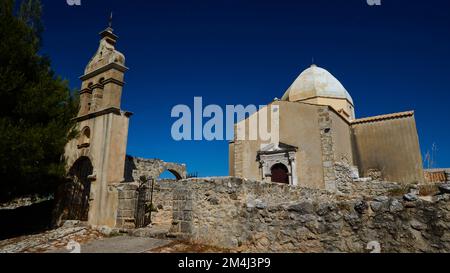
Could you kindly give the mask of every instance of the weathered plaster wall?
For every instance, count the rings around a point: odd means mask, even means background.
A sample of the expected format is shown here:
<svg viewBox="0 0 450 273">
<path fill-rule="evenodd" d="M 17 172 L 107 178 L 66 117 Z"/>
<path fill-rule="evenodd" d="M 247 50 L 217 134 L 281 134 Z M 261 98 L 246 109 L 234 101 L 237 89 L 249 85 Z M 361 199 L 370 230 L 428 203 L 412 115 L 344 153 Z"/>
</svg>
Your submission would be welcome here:
<svg viewBox="0 0 450 273">
<path fill-rule="evenodd" d="M 369 242 L 378 241 L 381 245 L 381 252 L 450 252 L 450 195 L 436 196 L 432 202 L 420 200 L 407 202 L 395 197 L 383 196 L 361 198 L 342 195 L 337 196 L 323 191 L 291 187 L 287 185 L 264 183 L 233 178 L 212 178 L 210 179 L 194 179 L 179 181 L 174 192 L 173 215 L 174 219 L 171 232 L 196 242 L 246 251 L 277 252 L 367 252 L 366 247 Z"/>
<path fill-rule="evenodd" d="M 332 98 L 320 97 L 316 97 L 310 99 L 302 100 L 302 102 L 320 105 L 328 105 L 332 107 L 335 111 L 344 110 L 347 114 L 348 115 L 343 114 L 343 118 L 344 117 L 348 120 L 353 120 L 355 117 L 355 111 L 353 105 L 345 99 L 341 98 Z"/>
<path fill-rule="evenodd" d="M 371 169 L 376 169 L 381 170 L 383 175 L 386 180 L 402 183 L 420 182 L 424 180 L 421 155 L 414 116 L 408 116 L 399 118 L 353 124 L 353 137 L 355 148 L 357 164 L 360 170 L 361 175 L 365 176 L 365 172 Z"/>
<path fill-rule="evenodd" d="M 79 123 L 80 130 L 86 126 L 90 128 L 91 133 L 89 146 L 81 148 L 77 147 L 78 142 L 77 138 L 71 141 L 66 145 L 65 155 L 68 169 L 73 165 L 76 160 L 83 156 L 88 157 L 93 165 L 93 176 L 95 177 L 92 182 L 90 191 L 89 214 L 88 220 L 91 225 L 105 225 L 113 227 L 116 223 L 118 204 L 118 195 L 116 186 L 124 180 L 125 158 L 125 152 L 127 140 L 128 126 L 129 119 L 127 114 L 119 111 L 92 117 Z"/>
<path fill-rule="evenodd" d="M 280 115 L 279 128 L 280 142 L 290 145 L 298 147 L 296 165 L 299 185 L 315 188 L 324 188 L 320 133 L 319 124 L 319 118 L 317 110 L 318 106 L 302 103 L 283 101 L 277 101 L 268 105 L 269 109 L 273 105 L 279 105 L 279 117 Z M 234 171 L 230 171 L 230 174 L 240 177 L 258 180 L 262 179 L 258 161 L 256 160 L 258 151 L 261 147 L 262 141 L 248 141 L 236 140 L 229 149 L 235 153 L 229 157 L 229 162 L 230 166 L 234 166 Z M 249 119 L 244 120 L 248 129 Z M 270 122 L 270 115 L 268 119 Z"/>
<path fill-rule="evenodd" d="M 228 164 L 229 174 L 231 176 L 235 176 L 235 161 L 234 163 L 235 155 L 235 148 L 234 141 L 230 141 L 232 142 L 229 142 L 228 156 L 229 156 Z"/>
<path fill-rule="evenodd" d="M 335 161 L 341 161 L 345 160 L 354 166 L 353 154 L 352 147 L 353 147 L 352 142 L 352 137 L 351 128 L 348 122 L 342 117 L 337 113 L 333 111 L 330 111 L 330 117 L 332 121 L 332 134 L 334 145 Z"/>
</svg>

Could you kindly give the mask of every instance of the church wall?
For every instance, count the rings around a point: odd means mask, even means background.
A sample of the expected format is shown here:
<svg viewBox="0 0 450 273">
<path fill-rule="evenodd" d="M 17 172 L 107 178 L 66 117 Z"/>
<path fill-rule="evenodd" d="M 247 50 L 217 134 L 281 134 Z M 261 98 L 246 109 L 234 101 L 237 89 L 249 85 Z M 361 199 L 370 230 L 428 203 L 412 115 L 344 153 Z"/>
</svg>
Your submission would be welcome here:
<svg viewBox="0 0 450 273">
<path fill-rule="evenodd" d="M 117 212 L 118 208 L 118 195 L 116 187 L 120 182 L 124 181 L 124 176 L 126 148 L 128 128 L 128 117 L 124 115 L 118 115 L 114 113 L 110 113 L 79 122 L 78 126 L 79 130 L 89 126 L 91 134 L 88 147 L 80 148 L 77 147 L 78 139 L 74 139 L 67 144 L 65 154 L 66 156 L 67 168 L 70 168 L 76 160 L 83 156 L 89 157 L 93 166 L 93 174 L 95 178 L 91 183 L 88 223 L 95 225 L 104 225 L 112 227 L 116 225 Z"/>
<path fill-rule="evenodd" d="M 253 179 L 261 179 L 259 164 L 257 161 L 257 152 L 260 148 L 261 142 L 259 141 L 240 141 L 240 154 L 238 158 L 238 163 L 242 164 L 242 177 Z"/>
<path fill-rule="evenodd" d="M 332 121 L 332 134 L 335 156 L 335 161 L 345 161 L 353 165 L 354 163 L 352 149 L 351 132 L 351 128 L 349 124 L 338 114 L 334 112 L 330 112 L 330 117 Z"/>
<path fill-rule="evenodd" d="M 110 82 L 105 84 L 104 89 L 105 91 L 103 97 L 104 95 L 104 100 L 103 104 L 105 108 L 112 107 L 121 108 L 122 85 Z M 123 73 L 117 70 L 113 69 L 104 74 L 104 80 L 108 81 L 108 79 L 112 79 L 117 80 L 120 82 L 124 82 L 124 77 Z"/>
<path fill-rule="evenodd" d="M 287 144 L 298 147 L 296 165 L 297 163 L 298 181 L 298 185 L 314 188 L 324 188 L 323 171 L 323 165 L 321 149 L 321 144 L 319 124 L 319 116 L 317 110 L 317 106 L 292 102 L 280 102 L 280 141 Z"/>
<path fill-rule="evenodd" d="M 229 158 L 228 165 L 229 163 L 228 169 L 229 167 L 229 175 L 231 176 L 235 176 L 234 165 L 235 164 L 234 161 L 235 153 L 234 146 L 234 142 L 230 142 L 229 145 L 229 151 L 228 149 Z"/>
<path fill-rule="evenodd" d="M 338 111 L 342 109 L 349 115 L 348 119 L 353 119 L 355 118 L 355 114 L 354 107 L 345 99 L 336 98 L 318 97 L 314 97 L 314 98 L 303 100 L 302 102 L 321 105 L 327 105 L 332 106 L 334 110 Z"/>
<path fill-rule="evenodd" d="M 370 169 L 377 169 L 381 171 L 383 176 L 386 180 L 403 183 L 420 182 L 424 180 L 422 162 L 415 120 L 413 116 L 401 118 L 361 123 L 352 125 L 355 149 L 358 165 L 361 175 L 365 175 Z"/>
<path fill-rule="evenodd" d="M 298 181 L 298 185 L 314 188 L 324 188 L 320 133 L 318 118 L 317 106 L 308 104 L 282 101 L 278 101 L 273 103 L 279 105 L 280 117 L 280 142 L 290 145 L 298 147 L 296 158 L 296 165 Z M 237 141 L 233 144 L 234 156 L 229 159 L 230 164 L 234 163 L 234 173 L 229 173 L 240 177 L 261 180 L 261 172 L 259 164 L 257 160 L 257 153 L 261 146 L 262 141 Z M 246 124 L 248 129 L 248 120 L 245 120 Z"/>
<path fill-rule="evenodd" d="M 124 181 L 124 176 L 125 162 L 127 142 L 128 134 L 129 118 L 123 115 L 112 115 L 111 118 L 112 126 L 111 131 L 110 154 L 110 158 L 114 160 L 109 161 L 108 168 L 108 178 L 109 183 L 119 183 Z"/>
<path fill-rule="evenodd" d="M 113 227 L 116 223 L 118 203 L 118 194 L 115 185 L 123 181 L 124 177 L 125 161 L 128 126 L 128 117 L 111 113 L 103 115 L 87 121 L 91 129 L 91 147 L 90 151 L 95 163 L 96 180 L 92 183 L 91 190 L 92 201 L 90 202 L 89 217 L 89 223 L 96 225 L 105 225 Z"/>
</svg>

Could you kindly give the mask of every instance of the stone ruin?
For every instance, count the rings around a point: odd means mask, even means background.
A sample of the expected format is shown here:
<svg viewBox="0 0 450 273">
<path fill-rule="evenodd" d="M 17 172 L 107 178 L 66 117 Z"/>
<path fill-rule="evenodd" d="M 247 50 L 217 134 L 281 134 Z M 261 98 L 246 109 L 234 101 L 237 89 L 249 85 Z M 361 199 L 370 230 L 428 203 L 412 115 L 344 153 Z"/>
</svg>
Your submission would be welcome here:
<svg viewBox="0 0 450 273">
<path fill-rule="evenodd" d="M 84 221 L 93 226 L 105 226 L 134 234 L 147 235 L 140 228 L 152 222 L 152 229 L 160 228 L 162 236 L 174 236 L 200 243 L 242 251 L 301 252 L 364 252 L 368 243 L 377 241 L 384 252 L 450 252 L 450 186 L 430 182 L 424 186 L 406 177 L 398 177 L 403 184 L 383 181 L 383 176 L 388 177 L 386 170 L 362 169 L 364 177 L 359 177 L 358 170 L 344 162 L 336 162 L 331 118 L 335 113 L 332 108 L 320 106 L 317 111 L 320 122 L 320 143 L 325 185 L 324 189 L 314 188 L 322 178 L 309 178 L 310 188 L 296 186 L 296 177 L 292 178 L 291 185 L 233 177 L 203 178 L 187 179 L 186 166 L 155 159 L 147 159 L 125 156 L 130 112 L 120 109 L 124 75 L 127 70 L 124 55 L 115 49 L 117 38 L 110 27 L 101 32 L 99 49 L 87 66 L 83 76 L 80 94 L 81 107 L 76 119 L 81 135 L 66 145 L 65 157 L 72 184 L 62 190 L 60 201 L 72 201 L 68 210 L 72 215 L 64 213 L 66 206 L 62 203 L 60 221 L 64 217 Z M 415 124 L 413 111 L 358 120 L 361 138 L 374 121 L 405 119 L 406 124 Z M 247 177 L 243 163 L 248 163 L 240 152 L 233 159 L 236 166 L 233 175 Z M 430 181 L 448 179 L 448 171 L 431 171 L 428 176 Z M 166 169 L 175 175 L 175 180 L 156 180 Z M 406 172 L 411 177 L 423 177 L 422 169 Z M 241 143 L 235 142 L 234 151 L 246 152 Z M 387 126 L 377 128 L 384 134 L 391 132 Z M 411 151 L 419 151 L 414 136 Z M 65 198 L 65 189 L 77 194 Z M 400 167 L 404 163 L 402 159 L 396 161 Z M 390 160 L 389 165 L 384 166 L 397 168 Z M 392 154 L 388 148 L 383 156 Z M 409 133 L 415 135 L 415 129 Z M 349 128 L 344 121 L 344 128 Z"/>
<path fill-rule="evenodd" d="M 414 184 L 406 185 L 382 180 L 379 171 L 372 170 L 372 177 L 361 178 L 356 175 L 357 171 L 343 161 L 335 165 L 337 191 L 332 192 L 325 190 L 300 187 L 277 183 L 256 181 L 233 177 L 190 178 L 184 179 L 187 173 L 180 171 L 181 180 L 155 180 L 152 204 L 154 208 L 151 215 L 152 228 L 136 228 L 136 218 L 139 189 L 139 176 L 148 175 L 154 177 L 172 164 L 160 161 L 128 158 L 127 162 L 132 163 L 131 173 L 132 181 L 124 182 L 119 192 L 120 200 L 118 214 L 118 223 L 122 230 L 136 236 L 174 237 L 192 242 L 247 252 L 369 252 L 368 244 L 375 242 L 379 244 L 382 252 L 450 252 L 450 191 L 445 192 L 441 184 Z M 182 165 L 174 165 L 184 170 Z"/>
<path fill-rule="evenodd" d="M 151 191 L 151 185 L 152 179 L 154 184 L 153 193 L 153 204 L 157 204 L 155 207 L 150 209 L 154 210 L 152 221 L 155 224 L 163 225 L 168 223 L 172 217 L 171 212 L 171 196 L 169 196 L 175 181 L 187 178 L 186 165 L 167 162 L 157 159 L 147 159 L 127 156 L 125 164 L 125 181 L 118 186 L 119 201 L 117 213 L 117 227 L 126 228 L 137 228 L 137 219 L 141 210 L 140 206 L 144 206 L 148 205 L 152 196 Z M 157 179 L 166 170 L 172 173 L 176 179 Z M 149 212 L 144 210 L 142 218 Z M 141 224 L 144 226 L 150 222 Z"/>
</svg>

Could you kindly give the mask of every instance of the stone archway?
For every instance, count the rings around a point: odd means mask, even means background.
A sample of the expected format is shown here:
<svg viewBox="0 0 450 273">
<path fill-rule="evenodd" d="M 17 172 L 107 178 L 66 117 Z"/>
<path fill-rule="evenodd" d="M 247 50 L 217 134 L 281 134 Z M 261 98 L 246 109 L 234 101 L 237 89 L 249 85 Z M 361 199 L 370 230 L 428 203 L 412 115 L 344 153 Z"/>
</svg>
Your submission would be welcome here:
<svg viewBox="0 0 450 273">
<path fill-rule="evenodd" d="M 91 176 L 93 173 L 93 166 L 89 158 L 83 156 L 76 160 L 75 162 L 68 172 L 68 181 L 64 186 L 61 194 L 60 195 L 60 204 L 61 220 L 75 220 L 88 221 L 88 217 L 91 185 Z"/>
<path fill-rule="evenodd" d="M 182 175 L 177 172 L 177 171 L 170 169 L 166 169 L 167 171 L 171 173 L 175 176 L 176 180 L 180 180 L 183 179 Z"/>
<path fill-rule="evenodd" d="M 287 167 L 283 164 L 281 163 L 277 163 L 271 167 L 271 182 L 273 182 L 289 184 L 289 171 Z"/>
</svg>

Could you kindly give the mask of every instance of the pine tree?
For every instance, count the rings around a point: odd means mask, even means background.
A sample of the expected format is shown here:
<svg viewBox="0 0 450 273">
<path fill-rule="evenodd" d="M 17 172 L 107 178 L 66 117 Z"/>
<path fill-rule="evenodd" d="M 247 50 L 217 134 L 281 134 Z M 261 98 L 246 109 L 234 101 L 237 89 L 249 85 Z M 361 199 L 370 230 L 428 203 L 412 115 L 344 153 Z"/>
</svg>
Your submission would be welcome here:
<svg viewBox="0 0 450 273">
<path fill-rule="evenodd" d="M 40 0 L 24 0 L 17 6 L 14 0 L 0 0 L 0 7 L 0 180 L 0 203 L 14 198 L 29 194 L 47 194 L 52 192 L 62 180 L 65 174 L 63 156 L 65 144 L 76 135 L 73 119 L 78 109 L 78 99 L 70 89 L 67 82 L 56 76 L 50 65 L 49 57 L 40 56 L 42 25 L 40 18 L 42 10 Z"/>
</svg>

